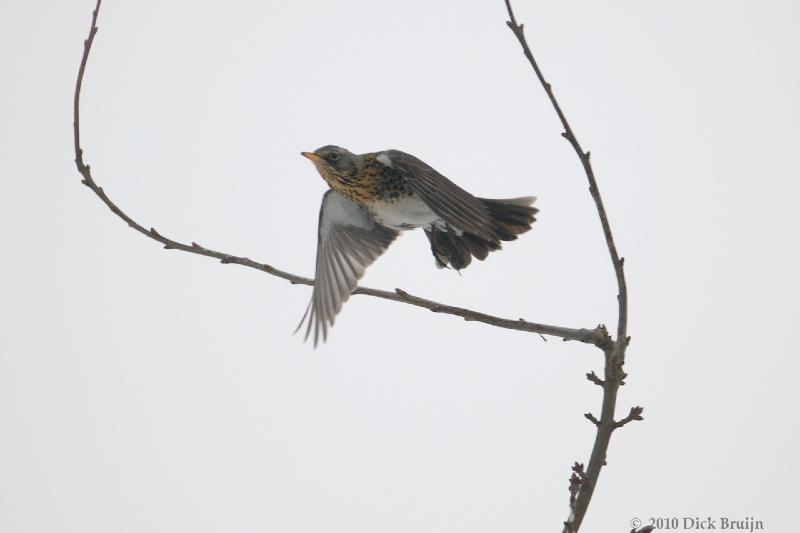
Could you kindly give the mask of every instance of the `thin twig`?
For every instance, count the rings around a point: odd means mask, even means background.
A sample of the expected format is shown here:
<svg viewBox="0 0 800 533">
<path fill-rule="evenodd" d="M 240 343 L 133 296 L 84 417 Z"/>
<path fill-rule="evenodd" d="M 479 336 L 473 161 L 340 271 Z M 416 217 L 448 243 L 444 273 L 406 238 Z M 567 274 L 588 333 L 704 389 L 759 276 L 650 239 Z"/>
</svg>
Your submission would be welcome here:
<svg viewBox="0 0 800 533">
<path fill-rule="evenodd" d="M 600 426 L 600 421 L 591 413 L 585 413 L 584 416 L 586 418 L 596 426 Z"/>
<path fill-rule="evenodd" d="M 633 421 L 639 421 L 643 420 L 642 414 L 643 412 L 643 407 L 637 406 L 631 408 L 629 414 L 624 418 L 620 420 L 615 423 L 615 428 L 620 428 Z"/>
<path fill-rule="evenodd" d="M 603 387 L 603 399 L 600 420 L 591 415 L 586 415 L 597 427 L 595 440 L 590 457 L 585 479 L 577 488 L 577 496 L 572 493 L 570 501 L 571 512 L 569 518 L 564 524 L 564 533 L 574 533 L 578 531 L 588 508 L 602 468 L 606 463 L 606 455 L 613 431 L 619 427 L 614 419 L 617 393 L 625 375 L 622 369 L 626 349 L 630 340 L 627 334 L 627 320 L 628 310 L 627 289 L 624 271 L 624 259 L 620 257 L 615 244 L 606 212 L 593 171 L 590 152 L 584 151 L 572 129 L 555 96 L 551 85 L 545 78 L 532 53 L 524 34 L 523 25 L 517 23 L 510 1 L 505 2 L 510 20 L 506 23 L 518 40 L 524 53 L 546 93 L 564 129 L 562 135 L 570 144 L 576 153 L 583 167 L 589 183 L 590 193 L 595 203 L 616 278 L 618 289 L 618 305 L 617 336 L 612 345 L 602 348 L 605 356 L 604 380 L 600 380 L 594 373 L 586 374 L 589 380 Z"/>
<path fill-rule="evenodd" d="M 586 374 L 586 378 L 591 382 L 597 385 L 602 387 L 604 385 L 604 381 L 598 377 L 596 373 L 594 371 L 590 371 L 592 372 Z"/>
<path fill-rule="evenodd" d="M 92 190 L 109 209 L 136 231 L 162 244 L 165 249 L 177 250 L 217 259 L 226 264 L 236 264 L 256 269 L 288 281 L 293 284 L 313 286 L 314 280 L 278 269 L 268 264 L 256 262 L 248 258 L 217 251 L 200 245 L 194 242 L 186 244 L 164 236 L 154 228 L 143 225 L 133 219 L 112 201 L 103 189 L 93 179 L 90 166 L 84 163 L 82 147 L 80 143 L 80 94 L 87 62 L 94 38 L 98 30 L 97 21 L 101 0 L 98 0 L 93 14 L 89 36 L 84 43 L 84 47 L 74 94 L 74 125 L 75 161 L 78 170 L 83 178 L 82 183 Z M 358 286 L 352 294 L 366 295 L 425 308 L 437 313 L 458 316 L 468 321 L 480 322 L 496 327 L 558 337 L 566 340 L 583 342 L 607 349 L 611 347 L 611 340 L 605 328 L 601 326 L 593 329 L 561 327 L 521 320 L 506 319 L 468 309 L 444 304 L 412 295 L 402 290 L 387 291 Z"/>
</svg>

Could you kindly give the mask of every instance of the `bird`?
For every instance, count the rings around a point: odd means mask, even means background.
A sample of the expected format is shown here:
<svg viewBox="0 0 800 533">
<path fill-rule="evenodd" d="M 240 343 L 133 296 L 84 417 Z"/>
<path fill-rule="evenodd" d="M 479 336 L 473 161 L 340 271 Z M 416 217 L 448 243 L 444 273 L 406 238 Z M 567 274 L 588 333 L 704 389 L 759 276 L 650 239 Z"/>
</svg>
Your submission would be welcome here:
<svg viewBox="0 0 800 533">
<path fill-rule="evenodd" d="M 366 270 L 395 240 L 401 232 L 422 228 L 428 239 L 436 267 L 460 271 L 470 265 L 472 258 L 484 260 L 490 252 L 501 249 L 501 241 L 512 241 L 530 229 L 538 212 L 533 196 L 505 199 L 485 199 L 474 196 L 413 155 L 394 149 L 358 155 L 338 146 L 328 145 L 300 155 L 310 160 L 329 187 L 323 196 L 319 216 L 315 274 L 312 297 L 295 333 L 306 323 L 305 341 L 313 334 L 314 347 L 327 340 L 328 330 Z"/>
</svg>

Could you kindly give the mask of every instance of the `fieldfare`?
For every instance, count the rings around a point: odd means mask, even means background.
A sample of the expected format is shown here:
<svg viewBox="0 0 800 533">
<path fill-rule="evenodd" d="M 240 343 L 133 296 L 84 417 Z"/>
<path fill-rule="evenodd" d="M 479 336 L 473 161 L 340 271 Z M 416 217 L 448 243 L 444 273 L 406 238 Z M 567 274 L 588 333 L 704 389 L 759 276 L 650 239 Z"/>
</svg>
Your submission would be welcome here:
<svg viewBox="0 0 800 533">
<path fill-rule="evenodd" d="M 395 149 L 358 155 L 336 146 L 326 146 L 311 152 L 302 152 L 303 156 L 311 160 L 330 188 L 323 196 L 319 218 L 315 281 L 311 300 L 297 330 L 308 320 L 305 339 L 313 332 L 314 345 L 327 338 L 327 331 L 369 265 L 378 258 L 402 231 L 422 228 L 428 238 L 437 268 L 449 267 L 458 270 L 468 267 L 473 257 L 483 261 L 490 251 L 501 249 L 501 241 L 511 241 L 530 229 L 538 209 L 532 206 L 536 198 L 531 197 L 497 200 L 478 198 L 464 190 L 418 158 Z"/>
</svg>

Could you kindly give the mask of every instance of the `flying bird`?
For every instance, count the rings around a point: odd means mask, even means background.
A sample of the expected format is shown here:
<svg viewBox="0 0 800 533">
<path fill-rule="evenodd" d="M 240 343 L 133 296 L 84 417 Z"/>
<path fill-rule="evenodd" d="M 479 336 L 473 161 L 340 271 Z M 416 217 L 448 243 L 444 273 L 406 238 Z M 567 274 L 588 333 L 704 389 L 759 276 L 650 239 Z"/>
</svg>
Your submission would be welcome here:
<svg viewBox="0 0 800 533">
<path fill-rule="evenodd" d="M 422 228 L 428 238 L 437 267 L 461 270 L 470 264 L 473 257 L 483 261 L 490 252 L 501 249 L 501 241 L 511 241 L 530 229 L 538 209 L 533 206 L 535 196 L 500 200 L 477 198 L 416 157 L 398 150 L 392 150 L 356 155 L 343 148 L 328 145 L 311 152 L 300 153 L 312 162 L 330 188 L 323 196 L 319 218 L 315 281 L 311 300 L 296 331 L 307 321 L 305 340 L 313 333 L 314 346 L 327 339 L 327 332 L 367 268 L 383 253 L 402 231 Z"/>
</svg>

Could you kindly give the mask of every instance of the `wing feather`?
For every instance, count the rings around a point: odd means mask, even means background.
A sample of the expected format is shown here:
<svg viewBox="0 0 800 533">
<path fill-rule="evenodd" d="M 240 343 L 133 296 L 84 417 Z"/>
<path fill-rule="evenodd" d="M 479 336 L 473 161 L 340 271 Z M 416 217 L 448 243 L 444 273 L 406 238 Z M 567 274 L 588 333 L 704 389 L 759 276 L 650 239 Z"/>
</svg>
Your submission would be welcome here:
<svg viewBox="0 0 800 533">
<path fill-rule="evenodd" d="M 384 252 L 397 236 L 398 232 L 377 223 L 360 207 L 334 190 L 330 190 L 323 196 L 319 220 L 315 283 L 310 303 L 296 331 L 307 321 L 304 339 L 308 340 L 312 333 L 315 348 L 321 339 L 326 340 L 329 327 L 333 326 L 336 317 L 368 267 Z"/>
<path fill-rule="evenodd" d="M 384 152 L 394 168 L 405 178 L 412 189 L 429 207 L 449 225 L 455 229 L 472 233 L 486 239 L 495 240 L 496 236 L 491 216 L 487 207 L 477 198 L 457 185 L 428 165 L 412 155 L 396 150 Z"/>
</svg>

